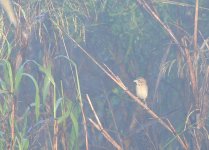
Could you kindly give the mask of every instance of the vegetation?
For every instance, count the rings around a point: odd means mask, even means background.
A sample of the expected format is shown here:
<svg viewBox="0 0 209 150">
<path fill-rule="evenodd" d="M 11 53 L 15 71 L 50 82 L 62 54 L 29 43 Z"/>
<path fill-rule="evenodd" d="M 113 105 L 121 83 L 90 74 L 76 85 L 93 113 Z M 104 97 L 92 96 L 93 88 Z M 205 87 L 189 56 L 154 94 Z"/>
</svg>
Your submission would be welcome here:
<svg viewBox="0 0 209 150">
<path fill-rule="evenodd" d="M 209 149 L 208 137 L 209 83 L 209 51 L 208 42 L 209 32 L 207 28 L 209 21 L 209 2 L 205 0 L 189 2 L 185 0 L 178 1 L 142 0 L 117 1 L 113 0 L 89 0 L 85 1 L 71 0 L 28 1 L 16 0 L 12 2 L 15 15 L 11 15 L 10 9 L 3 9 L 0 18 L 0 129 L 0 149 L 18 149 L 22 150 L 33 149 L 62 149 L 66 150 L 93 149 L 122 149 L 126 150 L 171 149 Z M 146 105 L 135 96 L 135 85 L 132 81 L 139 76 L 144 76 L 148 82 L 149 94 Z"/>
</svg>

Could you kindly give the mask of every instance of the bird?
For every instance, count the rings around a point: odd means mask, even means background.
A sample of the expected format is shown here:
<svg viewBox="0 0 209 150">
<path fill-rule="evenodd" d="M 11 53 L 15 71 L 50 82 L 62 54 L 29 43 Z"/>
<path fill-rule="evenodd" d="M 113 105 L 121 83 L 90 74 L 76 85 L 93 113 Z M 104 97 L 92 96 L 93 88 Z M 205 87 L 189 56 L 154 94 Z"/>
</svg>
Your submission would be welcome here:
<svg viewBox="0 0 209 150">
<path fill-rule="evenodd" d="M 10 19 L 11 23 L 13 23 L 16 28 L 17 24 L 17 20 L 12 7 L 10 0 L 0 0 L 0 4 L 4 9 L 8 15 L 9 19 Z"/>
<path fill-rule="evenodd" d="M 135 80 L 134 81 L 136 84 L 136 96 L 142 100 L 143 100 L 146 105 L 146 101 L 148 94 L 148 86 L 146 81 L 143 77 L 139 77 Z"/>
</svg>

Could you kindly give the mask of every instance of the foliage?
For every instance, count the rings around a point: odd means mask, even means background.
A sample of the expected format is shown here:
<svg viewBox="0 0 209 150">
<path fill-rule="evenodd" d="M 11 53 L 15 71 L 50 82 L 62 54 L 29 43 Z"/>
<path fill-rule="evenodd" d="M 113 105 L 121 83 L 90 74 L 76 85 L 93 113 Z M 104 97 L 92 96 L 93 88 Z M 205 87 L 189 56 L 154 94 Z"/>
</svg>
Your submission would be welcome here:
<svg viewBox="0 0 209 150">
<path fill-rule="evenodd" d="M 100 67 L 94 60 L 109 67 L 125 84 L 130 91 L 135 91 L 133 80 L 139 76 L 143 76 L 148 80 L 149 89 L 148 106 L 157 114 L 172 124 L 175 131 L 193 147 L 198 143 L 191 140 L 197 138 L 189 131 L 194 131 L 197 123 L 193 123 L 194 118 L 198 119 L 195 113 L 198 109 L 204 119 L 201 129 L 208 130 L 208 112 L 206 108 L 209 104 L 205 102 L 208 98 L 208 56 L 208 40 L 209 33 L 207 27 L 209 20 L 208 16 L 209 10 L 209 2 L 204 0 L 199 1 L 198 33 L 194 32 L 195 3 L 182 0 L 177 2 L 157 0 L 145 1 L 152 11 L 146 9 L 144 5 L 140 4 L 141 0 L 118 1 L 112 0 L 99 0 L 77 1 L 73 0 L 23 1 L 12 2 L 18 22 L 17 27 L 11 26 L 5 12 L 0 15 L 0 120 L 1 124 L 0 139 L 0 149 L 57 149 L 85 149 L 87 140 L 89 144 L 89 149 L 97 149 L 101 147 L 112 150 L 112 145 L 103 138 L 104 131 L 108 131 L 112 138 L 116 140 L 123 149 L 138 149 L 140 144 L 142 149 L 174 149 L 178 144 L 177 137 L 165 131 L 163 127 L 151 121 L 145 110 L 134 103 L 128 95 L 102 72 Z M 90 95 L 95 110 L 104 127 L 99 133 L 93 128 L 85 118 L 91 118 L 92 114 L 84 98 L 86 94 Z M 207 149 L 209 146 L 206 139 L 207 135 L 201 132 L 202 147 Z M 196 108 L 197 100 L 201 100 L 202 109 Z M 166 28 L 167 26 L 179 43 L 175 41 Z M 194 34 L 198 35 L 197 44 L 194 39 Z M 193 79 L 191 75 L 195 76 L 196 86 Z M 196 43 L 199 50 L 194 49 Z M 160 19 L 155 18 L 152 12 Z"/>
</svg>

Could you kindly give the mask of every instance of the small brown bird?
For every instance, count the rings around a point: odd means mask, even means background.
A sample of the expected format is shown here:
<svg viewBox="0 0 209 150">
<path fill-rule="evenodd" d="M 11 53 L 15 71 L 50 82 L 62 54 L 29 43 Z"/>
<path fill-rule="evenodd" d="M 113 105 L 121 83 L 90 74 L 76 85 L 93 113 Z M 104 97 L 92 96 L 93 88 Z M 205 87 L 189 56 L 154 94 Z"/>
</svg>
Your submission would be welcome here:
<svg viewBox="0 0 209 150">
<path fill-rule="evenodd" d="M 135 80 L 134 81 L 136 84 L 136 93 L 137 97 L 141 99 L 145 102 L 148 95 L 148 88 L 146 80 L 142 77 L 140 77 Z"/>
</svg>

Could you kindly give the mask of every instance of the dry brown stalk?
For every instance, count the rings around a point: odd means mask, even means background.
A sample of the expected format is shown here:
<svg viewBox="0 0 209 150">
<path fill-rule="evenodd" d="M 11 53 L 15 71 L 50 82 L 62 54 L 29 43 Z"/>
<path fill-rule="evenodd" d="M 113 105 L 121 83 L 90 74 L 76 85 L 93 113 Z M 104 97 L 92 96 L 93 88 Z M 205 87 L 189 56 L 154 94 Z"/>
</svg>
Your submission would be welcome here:
<svg viewBox="0 0 209 150">
<path fill-rule="evenodd" d="M 199 0 L 196 0 L 195 8 L 195 12 L 194 25 L 194 36 L 193 34 L 194 38 L 194 51 L 195 49 L 194 57 L 197 58 L 198 52 L 197 42 L 198 28 L 198 14 Z"/>
<path fill-rule="evenodd" d="M 185 54 L 186 60 L 189 70 L 190 79 L 192 84 L 192 88 L 194 96 L 196 96 L 197 92 L 196 94 L 197 86 L 195 74 L 194 68 L 193 67 L 191 58 L 189 50 L 187 47 L 187 43 L 186 39 L 182 39 L 183 41 L 182 42 L 184 43 L 185 47 Z"/>
<path fill-rule="evenodd" d="M 17 24 L 17 20 L 12 7 L 10 0 L 0 0 L 0 3 L 1 5 L 4 9 L 8 15 L 9 19 L 10 19 L 11 23 L 13 23 L 16 28 Z"/>
<path fill-rule="evenodd" d="M 84 128 L 85 136 L 85 138 L 86 150 L 90 149 L 87 147 L 89 147 L 88 144 L 88 137 L 87 126 L 86 119 L 83 106 L 82 104 L 81 108 L 82 116 Z"/>
<path fill-rule="evenodd" d="M 58 150 L 58 123 L 56 119 L 54 121 L 54 131 L 53 144 L 53 150 Z"/>
<path fill-rule="evenodd" d="M 88 95 L 86 95 L 88 102 L 93 113 L 96 119 L 97 123 L 96 123 L 91 119 L 89 119 L 89 120 L 96 129 L 100 131 L 107 140 L 116 148 L 118 149 L 116 150 L 122 150 L 121 146 L 115 141 L 103 127 L 101 123 L 97 114 L 96 115 L 96 111 L 95 111 L 90 99 Z"/>
<path fill-rule="evenodd" d="M 153 9 L 149 6 L 145 0 L 137 0 L 138 4 L 142 6 L 143 6 L 144 9 L 158 22 L 168 34 L 172 40 L 179 48 L 182 54 L 183 54 L 183 50 L 182 47 L 181 47 L 179 42 L 172 31 L 169 27 L 170 26 L 168 26 L 164 23 Z"/>
<path fill-rule="evenodd" d="M 156 94 L 157 96 L 157 90 L 159 86 L 161 78 L 162 78 L 163 74 L 162 70 L 161 72 L 162 68 L 159 72 L 156 83 L 154 95 L 154 100 L 152 101 L 156 101 L 157 97 Z M 171 42 L 166 49 L 166 51 L 163 56 L 161 62 L 161 67 L 164 63 L 165 65 L 165 63 L 167 59 L 168 55 L 170 52 Z"/>
<path fill-rule="evenodd" d="M 11 141 L 12 141 L 11 145 L 11 149 L 14 150 L 15 148 L 15 103 L 13 98 L 12 105 L 11 120 Z"/>
</svg>

